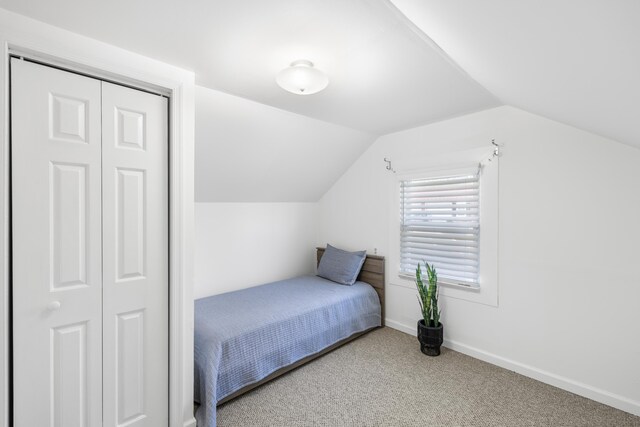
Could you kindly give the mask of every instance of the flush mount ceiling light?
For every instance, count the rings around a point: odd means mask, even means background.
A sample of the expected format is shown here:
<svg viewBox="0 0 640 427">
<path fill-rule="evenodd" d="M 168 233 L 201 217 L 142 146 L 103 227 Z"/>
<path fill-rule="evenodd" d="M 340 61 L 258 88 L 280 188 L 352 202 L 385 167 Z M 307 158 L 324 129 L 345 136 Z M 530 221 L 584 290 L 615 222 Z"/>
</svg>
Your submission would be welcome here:
<svg viewBox="0 0 640 427">
<path fill-rule="evenodd" d="M 277 74 L 276 81 L 279 86 L 288 91 L 300 95 L 308 95 L 316 93 L 326 88 L 329 82 L 328 77 L 321 71 L 315 68 L 313 63 L 307 60 L 298 60 L 291 63 L 289 67 L 284 69 Z"/>
</svg>

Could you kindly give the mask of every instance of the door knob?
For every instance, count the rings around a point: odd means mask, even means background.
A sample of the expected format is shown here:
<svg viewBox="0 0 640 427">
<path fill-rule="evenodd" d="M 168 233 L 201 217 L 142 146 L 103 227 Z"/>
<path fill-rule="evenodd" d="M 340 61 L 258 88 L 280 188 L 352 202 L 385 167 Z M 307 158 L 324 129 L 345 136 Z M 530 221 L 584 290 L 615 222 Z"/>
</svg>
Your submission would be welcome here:
<svg viewBox="0 0 640 427">
<path fill-rule="evenodd" d="M 58 301 L 52 301 L 47 305 L 47 309 L 51 311 L 54 311 L 60 309 L 61 305 L 62 304 Z"/>
</svg>

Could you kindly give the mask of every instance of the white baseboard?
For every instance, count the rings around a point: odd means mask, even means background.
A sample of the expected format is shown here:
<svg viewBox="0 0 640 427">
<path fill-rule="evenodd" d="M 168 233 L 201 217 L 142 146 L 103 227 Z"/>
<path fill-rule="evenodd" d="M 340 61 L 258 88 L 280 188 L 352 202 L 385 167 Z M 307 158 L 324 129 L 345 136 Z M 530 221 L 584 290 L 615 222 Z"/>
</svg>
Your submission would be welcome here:
<svg viewBox="0 0 640 427">
<path fill-rule="evenodd" d="M 521 374 L 539 381 L 590 399 L 613 407 L 635 415 L 640 417 L 640 402 L 561 376 L 512 360 L 478 349 L 456 341 L 448 340 L 444 340 L 443 346 L 475 358 Z M 413 336 L 417 335 L 416 327 L 411 327 L 396 321 L 389 319 L 385 319 L 386 326 L 390 327 Z"/>
<path fill-rule="evenodd" d="M 417 336 L 417 324 L 413 327 L 409 327 L 406 325 L 402 323 L 386 318 L 385 319 L 385 326 L 387 326 L 400 331 L 406 333 L 410 335 Z"/>
<path fill-rule="evenodd" d="M 195 418 L 192 417 L 184 422 L 183 427 L 196 427 L 196 422 Z"/>
<path fill-rule="evenodd" d="M 410 327 L 403 323 L 397 322 L 394 320 L 388 319 L 384 319 L 384 325 L 397 330 L 406 334 L 412 335 L 418 337 L 418 325 L 416 320 L 416 326 Z"/>
</svg>

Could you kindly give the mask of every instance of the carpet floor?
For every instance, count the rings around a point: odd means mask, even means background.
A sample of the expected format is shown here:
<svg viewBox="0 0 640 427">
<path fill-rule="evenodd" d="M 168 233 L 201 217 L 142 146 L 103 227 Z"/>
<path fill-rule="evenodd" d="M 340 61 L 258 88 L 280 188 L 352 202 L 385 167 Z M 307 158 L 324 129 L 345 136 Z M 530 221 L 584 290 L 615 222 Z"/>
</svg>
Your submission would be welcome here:
<svg viewBox="0 0 640 427">
<path fill-rule="evenodd" d="M 441 356 L 433 358 L 425 356 L 420 352 L 416 338 L 389 328 L 383 328 L 374 331 L 322 357 L 223 405 L 218 408 L 218 427 L 271 426 L 472 426 L 640 426 L 640 418 L 448 349 L 443 348 Z"/>
</svg>

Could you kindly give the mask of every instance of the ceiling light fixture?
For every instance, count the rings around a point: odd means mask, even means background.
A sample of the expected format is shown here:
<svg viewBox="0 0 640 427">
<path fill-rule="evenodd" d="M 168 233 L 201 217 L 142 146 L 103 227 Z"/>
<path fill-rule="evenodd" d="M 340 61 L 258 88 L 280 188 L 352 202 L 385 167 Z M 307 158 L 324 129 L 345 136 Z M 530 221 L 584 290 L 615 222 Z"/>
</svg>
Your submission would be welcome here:
<svg viewBox="0 0 640 427">
<path fill-rule="evenodd" d="M 310 95 L 318 92 L 326 88 L 329 82 L 328 78 L 325 73 L 317 69 L 311 61 L 305 60 L 298 60 L 291 63 L 289 67 L 284 69 L 277 74 L 276 81 L 279 86 L 288 91 L 300 95 Z"/>
</svg>

